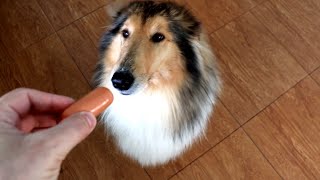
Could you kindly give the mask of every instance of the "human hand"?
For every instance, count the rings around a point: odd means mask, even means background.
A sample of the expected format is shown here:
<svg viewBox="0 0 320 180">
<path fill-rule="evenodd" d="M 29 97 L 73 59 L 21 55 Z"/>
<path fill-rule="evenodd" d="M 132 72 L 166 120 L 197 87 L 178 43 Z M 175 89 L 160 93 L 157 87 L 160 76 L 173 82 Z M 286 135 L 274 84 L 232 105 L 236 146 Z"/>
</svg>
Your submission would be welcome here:
<svg viewBox="0 0 320 180">
<path fill-rule="evenodd" d="M 60 171 L 61 164 L 69 152 L 80 142 L 92 132 L 96 124 L 96 118 L 90 113 L 84 112 L 75 114 L 59 123 L 59 115 L 74 101 L 67 97 L 55 95 L 34 90 L 21 88 L 10 92 L 0 98 L 0 179 L 4 179 L 9 180 L 13 179 L 34 180 L 40 180 L 57 179 Z"/>
</svg>

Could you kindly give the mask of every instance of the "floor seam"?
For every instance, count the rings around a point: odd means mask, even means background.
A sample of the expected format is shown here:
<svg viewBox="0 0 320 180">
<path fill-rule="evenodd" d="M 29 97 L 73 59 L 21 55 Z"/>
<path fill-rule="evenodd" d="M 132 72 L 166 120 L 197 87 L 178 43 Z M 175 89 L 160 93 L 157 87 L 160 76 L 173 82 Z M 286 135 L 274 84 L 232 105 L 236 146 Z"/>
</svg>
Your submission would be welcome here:
<svg viewBox="0 0 320 180">
<path fill-rule="evenodd" d="M 261 25 L 267 30 L 280 46 L 282 46 L 287 52 L 295 61 L 304 71 L 307 75 L 308 73 L 307 69 L 303 66 L 302 65 L 297 59 L 285 45 L 277 38 L 273 32 L 271 32 L 271 30 L 258 18 L 252 11 L 251 9 L 250 12 Z M 269 0 L 264 1 L 267 2 L 267 1 L 271 3 Z M 300 35 L 297 31 L 296 33 Z"/>
<path fill-rule="evenodd" d="M 226 26 L 231 23 L 231 22 L 236 20 L 240 18 L 244 15 L 250 12 L 251 14 L 251 10 L 264 3 L 265 2 L 270 0 L 263 0 L 263 1 L 258 3 L 252 7 L 245 11 L 239 15 L 233 18 L 229 21 L 228 21 L 219 27 L 215 29 L 211 30 L 213 31 L 208 31 L 209 34 L 212 34 L 218 31 Z"/>
<path fill-rule="evenodd" d="M 178 171 L 172 175 L 167 178 L 167 179 L 171 179 L 172 178 L 178 174 L 186 168 L 192 164 L 200 158 L 207 154 L 207 153 L 213 149 L 221 143 L 226 139 L 229 137 L 241 128 L 241 126 L 240 126 L 235 129 L 228 135 L 219 141 L 214 145 L 212 146 L 202 153 L 195 159 L 191 161 Z"/>
<path fill-rule="evenodd" d="M 56 32 L 56 34 L 60 41 L 63 45 L 65 49 L 66 50 L 68 55 L 69 55 L 73 62 L 74 63 L 81 74 L 82 76 L 86 81 L 89 86 L 90 87 L 92 88 L 91 84 L 80 68 L 78 64 L 76 62 L 74 58 L 69 51 L 67 47 L 59 34 Z"/>
<path fill-rule="evenodd" d="M 315 81 L 318 85 L 320 88 L 320 82 L 319 82 L 314 78 L 312 74 L 319 70 L 320 70 L 320 67 L 317 68 L 308 75 L 311 77 L 313 81 Z"/>
<path fill-rule="evenodd" d="M 251 137 L 249 133 L 246 132 L 248 131 L 246 131 L 244 126 L 250 122 L 257 116 L 261 113 L 265 111 L 265 109 L 266 109 L 276 102 L 277 101 L 291 90 L 295 88 L 296 86 L 309 77 L 311 76 L 309 75 L 307 75 L 299 81 L 293 86 L 290 88 L 276 99 L 271 103 L 259 112 L 252 118 L 242 125 L 240 126 L 256 147 L 267 161 L 279 176 L 283 179 L 284 179 L 273 165 L 270 161 L 261 150 L 259 147 Z"/>
<path fill-rule="evenodd" d="M 57 29 L 54 28 L 55 31 L 57 32 L 61 30 L 75 22 L 87 16 L 100 9 L 108 5 L 110 3 L 105 3 L 107 4 L 102 5 L 91 11 L 83 15 L 82 16 L 75 19 L 71 22 L 66 24 L 67 25 L 64 25 L 61 27 Z"/>
<path fill-rule="evenodd" d="M 242 129 L 246 135 L 258 150 L 263 157 L 268 163 L 271 167 L 278 175 L 280 178 L 284 180 L 284 179 L 277 170 L 267 157 L 265 155 L 259 147 L 253 140 L 249 134 L 247 132 L 243 126 Z"/>
</svg>

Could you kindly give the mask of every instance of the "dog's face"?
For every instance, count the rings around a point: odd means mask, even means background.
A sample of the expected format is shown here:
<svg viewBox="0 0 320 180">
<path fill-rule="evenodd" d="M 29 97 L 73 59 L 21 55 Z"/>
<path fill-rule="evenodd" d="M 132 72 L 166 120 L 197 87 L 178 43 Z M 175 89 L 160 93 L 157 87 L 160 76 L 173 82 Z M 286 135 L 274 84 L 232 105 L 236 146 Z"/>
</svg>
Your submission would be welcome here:
<svg viewBox="0 0 320 180">
<path fill-rule="evenodd" d="M 158 3 L 149 1 L 143 2 L 134 2 L 119 11 L 114 18 L 114 22 L 108 32 L 104 35 L 101 48 L 102 61 L 98 68 L 97 79 L 111 85 L 123 95 L 130 95 L 142 91 L 155 91 L 166 88 L 172 90 L 177 90 L 183 82 L 190 78 L 194 80 L 198 76 L 199 70 L 199 65 L 196 59 L 194 51 L 191 44 L 192 40 L 197 38 L 200 30 L 199 24 L 190 13 L 183 8 L 170 3 Z M 101 76 L 105 77 L 102 80 Z"/>
</svg>

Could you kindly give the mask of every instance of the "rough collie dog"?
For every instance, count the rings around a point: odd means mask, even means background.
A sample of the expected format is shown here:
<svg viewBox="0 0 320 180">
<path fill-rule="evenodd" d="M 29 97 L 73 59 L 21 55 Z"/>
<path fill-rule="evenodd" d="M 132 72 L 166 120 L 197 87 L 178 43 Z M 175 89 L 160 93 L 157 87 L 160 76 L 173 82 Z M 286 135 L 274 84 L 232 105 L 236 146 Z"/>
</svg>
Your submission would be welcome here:
<svg viewBox="0 0 320 180">
<path fill-rule="evenodd" d="M 123 153 L 136 160 L 143 166 L 152 166 L 165 163 L 181 154 L 203 133 L 213 110 L 220 85 L 214 56 L 208 43 L 204 32 L 200 24 L 192 14 L 183 7 L 169 2 L 138 1 L 129 3 L 114 14 L 112 23 L 102 38 L 101 47 L 101 58 L 97 66 L 94 78 L 95 85 L 109 88 L 114 93 L 114 103 L 100 116 L 108 130 L 115 139 L 120 149 Z"/>
</svg>

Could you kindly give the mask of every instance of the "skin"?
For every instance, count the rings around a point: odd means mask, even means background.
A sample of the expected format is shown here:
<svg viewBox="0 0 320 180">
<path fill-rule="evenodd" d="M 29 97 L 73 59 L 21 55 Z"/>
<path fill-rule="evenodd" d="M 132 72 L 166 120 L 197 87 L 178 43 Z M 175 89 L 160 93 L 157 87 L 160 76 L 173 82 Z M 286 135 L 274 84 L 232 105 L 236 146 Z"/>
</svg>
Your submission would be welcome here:
<svg viewBox="0 0 320 180">
<path fill-rule="evenodd" d="M 96 124 L 96 119 L 91 113 L 83 112 L 72 115 L 59 123 L 59 116 L 70 104 L 74 102 L 71 98 L 56 95 L 29 89 L 16 89 L 4 95 L 0 98 L 0 179 L 4 179 L 9 180 L 13 179 L 17 180 L 21 179 L 26 180 L 50 180 L 57 179 L 61 168 L 61 164 L 69 152 L 79 143 L 92 132 Z"/>
</svg>

